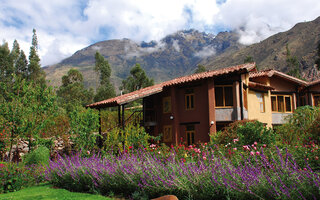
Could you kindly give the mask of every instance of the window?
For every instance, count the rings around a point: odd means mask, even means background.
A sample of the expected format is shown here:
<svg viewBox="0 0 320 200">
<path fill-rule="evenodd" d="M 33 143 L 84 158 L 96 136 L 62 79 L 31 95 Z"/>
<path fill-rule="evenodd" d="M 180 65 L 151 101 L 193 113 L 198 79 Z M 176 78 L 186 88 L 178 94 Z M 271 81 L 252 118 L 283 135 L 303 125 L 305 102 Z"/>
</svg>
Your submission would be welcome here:
<svg viewBox="0 0 320 200">
<path fill-rule="evenodd" d="M 163 127 L 163 141 L 166 142 L 172 142 L 172 127 L 171 125 L 167 125 Z"/>
<path fill-rule="evenodd" d="M 195 105 L 194 101 L 195 97 L 194 99 L 194 90 L 192 89 L 187 89 L 185 92 L 185 109 L 188 110 L 193 110 L 194 108 L 194 103 Z"/>
<path fill-rule="evenodd" d="M 320 95 L 313 95 L 314 105 L 315 106 L 320 106 Z"/>
<path fill-rule="evenodd" d="M 195 128 L 195 126 L 193 125 L 187 125 L 186 128 L 186 132 L 187 142 L 188 146 L 194 144 Z"/>
<path fill-rule="evenodd" d="M 171 97 L 164 97 L 163 100 L 163 113 L 171 113 Z"/>
<path fill-rule="evenodd" d="M 216 107 L 232 107 L 233 105 L 233 87 L 231 86 L 219 86 L 215 87 L 215 97 Z"/>
<path fill-rule="evenodd" d="M 292 112 L 292 103 L 291 96 L 289 95 L 274 95 L 272 96 L 271 97 L 271 103 L 272 111 L 275 112 Z"/>
<path fill-rule="evenodd" d="M 256 95 L 258 99 L 260 106 L 260 112 L 263 112 L 261 113 L 265 112 L 265 107 L 264 94 L 262 93 L 256 93 Z"/>
</svg>

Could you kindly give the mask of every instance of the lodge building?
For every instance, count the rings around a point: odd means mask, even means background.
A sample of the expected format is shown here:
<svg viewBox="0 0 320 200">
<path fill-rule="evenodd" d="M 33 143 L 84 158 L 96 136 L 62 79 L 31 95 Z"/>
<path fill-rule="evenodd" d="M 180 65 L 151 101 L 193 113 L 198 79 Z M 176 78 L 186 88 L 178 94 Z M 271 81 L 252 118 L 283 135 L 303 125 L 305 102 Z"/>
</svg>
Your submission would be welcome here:
<svg viewBox="0 0 320 200">
<path fill-rule="evenodd" d="M 290 115 L 298 106 L 307 105 L 317 106 L 320 101 L 320 80 L 311 82 L 307 82 L 274 70 L 257 71 L 255 63 L 249 63 L 230 67 L 181 77 L 116 97 L 91 104 L 86 107 L 101 109 L 118 106 L 119 124 L 125 125 L 124 113 L 125 111 L 125 105 L 135 100 L 142 99 L 142 119 L 141 123 L 149 134 L 156 136 L 162 133 L 162 142 L 169 144 L 177 144 L 184 141 L 188 145 L 196 143 L 209 141 L 209 134 L 213 134 L 233 121 L 247 119 L 255 119 L 260 121 L 269 127 L 276 126 L 283 123 L 286 116 Z"/>
</svg>

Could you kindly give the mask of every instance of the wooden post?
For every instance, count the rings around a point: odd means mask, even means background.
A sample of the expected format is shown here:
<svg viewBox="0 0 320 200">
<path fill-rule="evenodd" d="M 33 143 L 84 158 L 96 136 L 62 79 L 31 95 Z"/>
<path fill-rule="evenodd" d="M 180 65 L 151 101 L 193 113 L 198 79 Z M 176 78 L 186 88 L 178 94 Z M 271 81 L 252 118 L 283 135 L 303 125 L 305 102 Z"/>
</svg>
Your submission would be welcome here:
<svg viewBox="0 0 320 200">
<path fill-rule="evenodd" d="M 209 120 L 208 124 L 209 126 L 209 133 L 210 135 L 216 133 L 216 126 L 215 109 L 215 94 L 214 81 L 213 79 L 209 79 L 208 82 L 208 102 Z"/>
<path fill-rule="evenodd" d="M 99 107 L 98 111 L 99 117 L 99 135 L 103 134 L 102 133 L 102 126 L 101 128 L 102 124 L 101 115 L 101 110 Z"/>
<path fill-rule="evenodd" d="M 118 127 L 122 126 L 121 125 L 121 109 L 119 104 L 118 106 Z"/>
<path fill-rule="evenodd" d="M 175 137 L 175 145 L 178 145 L 179 143 L 179 134 L 180 130 L 179 123 L 179 115 L 177 99 L 176 94 L 176 89 L 173 87 L 171 87 L 171 91 L 172 105 L 173 124 L 173 133 Z"/>
<path fill-rule="evenodd" d="M 122 129 L 126 128 L 125 127 L 125 112 L 124 114 L 125 110 L 125 104 L 121 105 L 122 107 Z"/>
</svg>

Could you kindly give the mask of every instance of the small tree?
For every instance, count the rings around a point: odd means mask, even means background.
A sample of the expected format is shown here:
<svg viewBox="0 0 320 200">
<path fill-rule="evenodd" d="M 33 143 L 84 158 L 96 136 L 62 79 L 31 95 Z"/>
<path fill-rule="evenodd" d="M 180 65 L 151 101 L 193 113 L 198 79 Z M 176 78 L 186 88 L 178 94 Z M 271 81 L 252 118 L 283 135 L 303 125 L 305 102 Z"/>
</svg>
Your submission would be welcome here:
<svg viewBox="0 0 320 200">
<path fill-rule="evenodd" d="M 120 88 L 120 90 L 124 90 L 125 93 L 131 92 L 150 86 L 152 86 L 154 83 L 153 79 L 149 79 L 146 74 L 144 70 L 141 68 L 140 64 L 136 64 L 130 71 L 130 75 L 124 80 L 122 81 L 122 85 Z"/>
<path fill-rule="evenodd" d="M 110 83 L 111 70 L 110 66 L 107 60 L 98 52 L 96 52 L 95 57 L 95 70 L 99 75 L 100 83 L 95 96 L 94 99 L 95 101 L 99 101 L 107 99 L 115 96 L 115 91 L 114 86 Z"/>
<path fill-rule="evenodd" d="M 299 66 L 299 62 L 296 56 L 291 56 L 291 53 L 289 49 L 288 44 L 286 46 L 286 51 L 287 51 L 286 55 L 286 59 L 287 67 L 289 70 L 288 74 L 297 78 L 301 78 L 301 72 Z"/>
<path fill-rule="evenodd" d="M 70 69 L 67 74 L 62 77 L 62 84 L 57 91 L 57 95 L 59 98 L 59 102 L 61 106 L 66 108 L 70 111 L 72 107 L 72 105 L 76 105 L 79 104 L 84 106 L 92 102 L 93 100 L 93 91 L 91 90 L 87 90 L 84 88 L 83 79 L 81 72 L 76 69 Z"/>
<path fill-rule="evenodd" d="M 317 54 L 318 58 L 316 59 L 315 63 L 320 71 L 320 40 L 317 48 Z"/>
<path fill-rule="evenodd" d="M 197 65 L 197 67 L 194 73 L 195 74 L 203 72 L 206 72 L 207 70 L 205 66 L 203 65 L 199 65 L 201 64 Z"/>
</svg>

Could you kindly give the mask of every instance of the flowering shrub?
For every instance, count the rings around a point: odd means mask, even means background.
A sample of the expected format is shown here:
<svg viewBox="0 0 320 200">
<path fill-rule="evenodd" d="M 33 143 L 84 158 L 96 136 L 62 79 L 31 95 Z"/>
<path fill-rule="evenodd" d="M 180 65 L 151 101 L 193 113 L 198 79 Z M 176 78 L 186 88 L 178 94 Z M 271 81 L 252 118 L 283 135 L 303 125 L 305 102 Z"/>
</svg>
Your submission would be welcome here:
<svg viewBox="0 0 320 200">
<path fill-rule="evenodd" d="M 274 143 L 275 139 L 275 137 L 272 129 L 265 127 L 261 122 L 253 120 L 244 120 L 240 121 L 237 121 L 232 123 L 222 131 L 219 132 L 211 136 L 211 143 L 216 144 L 223 144 L 225 145 L 231 143 L 237 143 L 239 147 L 244 145 L 253 144 L 254 142 L 258 142 L 264 144 L 270 144 Z"/>
<path fill-rule="evenodd" d="M 21 189 L 24 187 L 28 187 L 44 181 L 44 174 L 45 168 L 41 166 L 37 166 L 35 165 L 27 167 L 21 164 L 10 163 L 6 163 L 4 164 L 0 164 L 0 194 L 2 193 L 13 192 Z"/>
<path fill-rule="evenodd" d="M 197 159 L 187 161 L 180 159 L 178 150 L 173 147 L 164 156 L 162 151 L 158 151 L 156 146 L 149 147 L 155 151 L 138 150 L 134 153 L 124 153 L 117 156 L 111 154 L 105 158 L 95 155 L 88 157 L 81 157 L 77 155 L 69 157 L 60 157 L 55 161 L 50 161 L 50 166 L 46 172 L 47 180 L 56 186 L 66 188 L 73 191 L 90 192 L 96 191 L 102 194 L 114 193 L 128 196 L 139 193 L 145 197 L 151 198 L 167 194 L 173 194 L 182 199 L 313 199 L 320 198 L 320 189 L 319 191 L 320 178 L 318 174 L 308 167 L 304 168 L 299 167 L 290 153 L 282 154 L 279 149 L 276 154 L 271 153 L 268 157 L 262 149 L 257 151 L 252 155 L 241 157 L 237 165 L 232 164 L 229 160 L 222 156 L 213 156 L 211 148 L 205 146 L 198 148 L 188 148 L 188 153 L 192 152 L 200 156 L 195 156 Z M 207 149 L 206 154 L 202 154 L 204 149 Z"/>
</svg>

